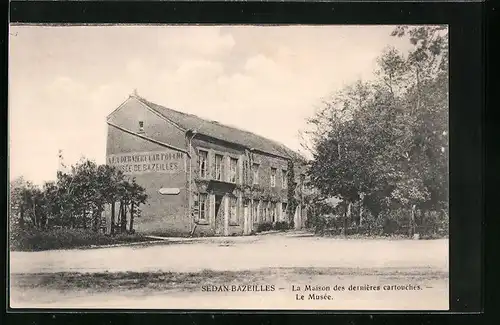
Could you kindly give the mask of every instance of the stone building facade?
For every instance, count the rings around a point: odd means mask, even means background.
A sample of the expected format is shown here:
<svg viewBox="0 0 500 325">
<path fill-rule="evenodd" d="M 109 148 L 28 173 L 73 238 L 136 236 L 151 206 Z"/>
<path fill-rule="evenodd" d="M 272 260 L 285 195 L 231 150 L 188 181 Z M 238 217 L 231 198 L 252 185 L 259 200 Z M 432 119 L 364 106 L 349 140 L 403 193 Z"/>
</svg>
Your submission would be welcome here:
<svg viewBox="0 0 500 325">
<path fill-rule="evenodd" d="M 246 235 L 256 231 L 259 224 L 264 223 L 289 222 L 293 218 L 295 227 L 300 228 L 305 222 L 306 210 L 301 201 L 301 190 L 304 177 L 305 160 L 297 153 L 276 142 L 246 131 L 203 119 L 152 103 L 136 95 L 132 95 L 107 117 L 108 133 L 106 155 L 107 163 L 121 169 L 125 174 L 135 178 L 137 182 L 145 188 L 148 195 L 147 205 L 142 206 L 142 216 L 136 220 L 136 230 L 141 233 L 152 234 L 187 234 L 197 236 L 217 236 Z M 289 191 L 289 171 L 291 167 L 295 176 L 293 191 Z M 292 192 L 296 207 L 292 210 L 287 206 Z"/>
</svg>

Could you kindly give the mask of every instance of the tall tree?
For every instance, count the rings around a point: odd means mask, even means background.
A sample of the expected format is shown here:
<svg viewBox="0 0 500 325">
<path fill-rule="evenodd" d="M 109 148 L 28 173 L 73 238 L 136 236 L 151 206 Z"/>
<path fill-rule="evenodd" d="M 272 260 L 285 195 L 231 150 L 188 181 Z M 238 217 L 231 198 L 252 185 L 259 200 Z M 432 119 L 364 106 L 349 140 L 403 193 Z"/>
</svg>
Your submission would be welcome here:
<svg viewBox="0 0 500 325">
<path fill-rule="evenodd" d="M 400 26 L 392 34 L 401 37 L 408 36 L 414 47 L 406 56 L 392 48 L 387 48 L 378 59 L 377 78 L 370 83 L 358 82 L 338 93 L 323 106 L 309 121 L 312 126 L 313 159 L 310 170 L 311 183 L 317 187 L 324 196 L 340 196 L 346 203 L 347 211 L 351 211 L 351 204 L 361 199 L 364 205 L 375 215 L 384 210 L 390 209 L 396 204 L 412 211 L 417 207 L 429 209 L 438 209 L 446 206 L 447 194 L 447 127 L 448 113 L 447 58 L 447 31 L 442 26 L 412 27 Z"/>
</svg>

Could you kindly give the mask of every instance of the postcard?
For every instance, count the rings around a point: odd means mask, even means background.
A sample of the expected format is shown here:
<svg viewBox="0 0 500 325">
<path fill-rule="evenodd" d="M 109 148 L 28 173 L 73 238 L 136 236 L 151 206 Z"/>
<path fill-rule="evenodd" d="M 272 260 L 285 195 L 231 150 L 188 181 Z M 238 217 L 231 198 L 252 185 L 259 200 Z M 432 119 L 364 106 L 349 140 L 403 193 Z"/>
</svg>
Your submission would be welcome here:
<svg viewBox="0 0 500 325">
<path fill-rule="evenodd" d="M 9 230 L 10 307 L 45 309 L 267 310 L 449 310 L 448 201 L 448 26 L 442 25 L 69 25 L 11 24 L 9 34 L 9 162 L 10 191 Z"/>
</svg>

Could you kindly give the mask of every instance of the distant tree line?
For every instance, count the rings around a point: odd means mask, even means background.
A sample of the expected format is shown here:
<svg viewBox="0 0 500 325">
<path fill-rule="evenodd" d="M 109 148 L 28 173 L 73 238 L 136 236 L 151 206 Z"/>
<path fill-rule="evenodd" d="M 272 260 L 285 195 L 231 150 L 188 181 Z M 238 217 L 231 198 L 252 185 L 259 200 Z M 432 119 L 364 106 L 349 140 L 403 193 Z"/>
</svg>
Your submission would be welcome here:
<svg viewBox="0 0 500 325">
<path fill-rule="evenodd" d="M 378 59 L 375 81 L 367 82 L 359 81 L 349 86 L 325 101 L 323 105 L 309 121 L 311 128 L 309 134 L 311 141 L 305 145 L 313 154 L 309 172 L 310 185 L 317 189 L 314 208 L 317 212 L 309 222 L 319 226 L 328 224 L 346 230 L 353 225 L 359 227 L 370 220 L 386 227 L 390 222 L 407 226 L 410 235 L 415 232 L 416 227 L 425 225 L 425 220 L 438 219 L 443 225 L 447 225 L 448 197 L 448 33 L 446 26 L 434 26 L 418 27 L 398 26 L 391 36 L 407 38 L 413 47 L 407 55 L 393 48 L 386 48 Z M 324 199 L 338 197 L 342 202 L 336 207 L 325 204 Z M 341 216 L 336 222 L 329 215 Z"/>
<path fill-rule="evenodd" d="M 83 229 L 94 232 L 102 231 L 105 225 L 103 215 L 107 205 L 111 213 L 111 234 L 130 232 L 134 231 L 134 219 L 140 216 L 140 206 L 146 202 L 147 198 L 144 188 L 138 185 L 134 179 L 130 180 L 120 171 L 113 167 L 106 165 L 97 165 L 94 161 L 82 160 L 70 168 L 69 172 L 58 171 L 56 181 L 47 182 L 39 187 L 21 177 L 10 182 L 10 225 L 16 229 L 23 230 L 32 229 L 43 231 L 56 228 Z"/>
</svg>

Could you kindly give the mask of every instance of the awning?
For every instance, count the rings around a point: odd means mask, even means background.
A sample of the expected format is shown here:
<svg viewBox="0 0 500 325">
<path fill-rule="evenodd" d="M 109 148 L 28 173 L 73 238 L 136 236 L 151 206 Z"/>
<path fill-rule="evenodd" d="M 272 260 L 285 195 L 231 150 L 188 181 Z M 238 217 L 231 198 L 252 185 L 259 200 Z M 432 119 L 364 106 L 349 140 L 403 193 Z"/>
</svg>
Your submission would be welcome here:
<svg viewBox="0 0 500 325">
<path fill-rule="evenodd" d="M 214 180 L 210 180 L 208 184 L 207 191 L 208 191 L 220 194 L 232 193 L 236 186 L 236 184 L 234 183 L 227 182 Z"/>
</svg>

